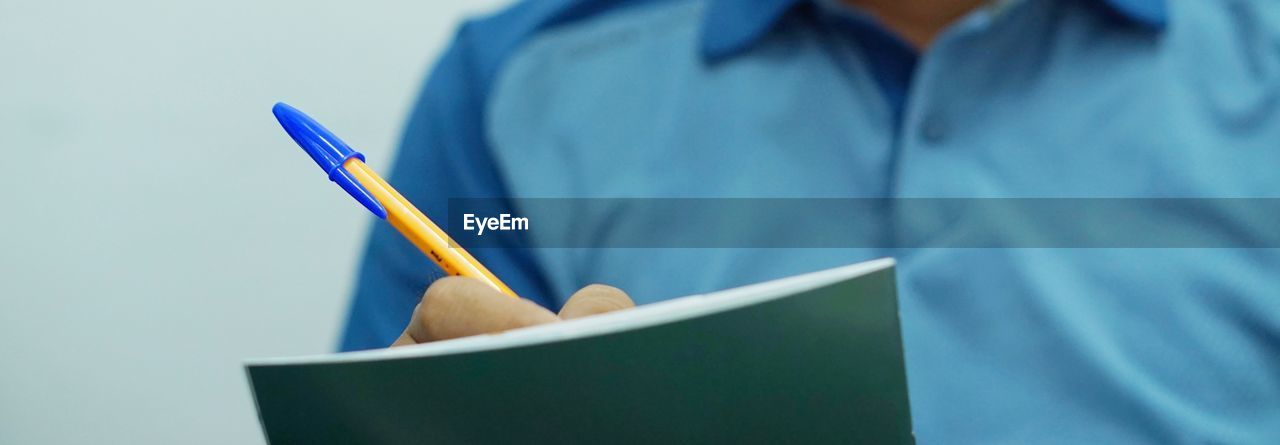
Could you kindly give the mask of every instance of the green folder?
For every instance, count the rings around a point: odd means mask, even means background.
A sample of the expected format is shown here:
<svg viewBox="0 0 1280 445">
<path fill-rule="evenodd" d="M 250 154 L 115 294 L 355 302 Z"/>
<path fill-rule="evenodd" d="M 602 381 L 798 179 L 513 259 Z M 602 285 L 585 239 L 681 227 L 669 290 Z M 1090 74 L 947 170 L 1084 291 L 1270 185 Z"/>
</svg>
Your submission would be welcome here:
<svg viewBox="0 0 1280 445">
<path fill-rule="evenodd" d="M 702 295 L 692 296 L 567 322 L 417 346 L 309 357 L 255 360 L 246 365 L 264 432 L 270 444 L 703 443 L 913 443 L 892 260 L 883 259 Z"/>
</svg>

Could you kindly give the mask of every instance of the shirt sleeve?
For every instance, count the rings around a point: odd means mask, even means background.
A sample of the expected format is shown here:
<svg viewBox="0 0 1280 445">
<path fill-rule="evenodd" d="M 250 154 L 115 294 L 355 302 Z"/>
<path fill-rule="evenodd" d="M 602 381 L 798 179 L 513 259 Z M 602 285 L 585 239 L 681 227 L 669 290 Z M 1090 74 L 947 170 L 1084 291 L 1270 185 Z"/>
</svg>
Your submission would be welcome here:
<svg viewBox="0 0 1280 445">
<path fill-rule="evenodd" d="M 471 27 L 464 25 L 429 77 L 406 124 L 398 155 L 388 181 L 437 224 L 445 225 L 449 198 L 505 198 L 509 196 L 483 136 L 485 91 L 488 85 L 476 58 L 485 56 L 486 49 L 478 47 L 471 36 Z M 345 351 L 386 347 L 399 336 L 428 285 L 444 274 L 438 267 L 387 223 L 375 220 L 364 255 L 340 348 Z M 521 296 L 546 307 L 549 286 L 529 250 L 513 247 L 471 249 L 471 253 Z"/>
</svg>

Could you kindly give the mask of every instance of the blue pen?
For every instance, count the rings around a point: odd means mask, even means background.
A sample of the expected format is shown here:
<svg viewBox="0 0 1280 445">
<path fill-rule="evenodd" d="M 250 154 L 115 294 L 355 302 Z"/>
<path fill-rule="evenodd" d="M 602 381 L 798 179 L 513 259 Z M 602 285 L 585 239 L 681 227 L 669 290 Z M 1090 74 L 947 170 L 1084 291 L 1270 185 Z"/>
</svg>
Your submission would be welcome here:
<svg viewBox="0 0 1280 445">
<path fill-rule="evenodd" d="M 448 274 L 471 277 L 483 281 L 509 296 L 518 297 L 514 292 L 466 251 L 451 241 L 449 236 L 364 163 L 364 157 L 307 115 L 285 103 L 277 103 L 273 108 L 274 115 L 288 134 L 325 171 L 329 178 L 378 217 L 386 220 Z"/>
</svg>

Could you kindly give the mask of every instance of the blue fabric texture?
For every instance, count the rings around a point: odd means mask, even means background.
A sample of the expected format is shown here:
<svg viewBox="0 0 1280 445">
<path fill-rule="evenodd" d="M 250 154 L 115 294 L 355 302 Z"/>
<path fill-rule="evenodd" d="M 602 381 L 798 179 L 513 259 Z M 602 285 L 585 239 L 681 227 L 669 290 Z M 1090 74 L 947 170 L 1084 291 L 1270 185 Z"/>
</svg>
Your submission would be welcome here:
<svg viewBox="0 0 1280 445">
<path fill-rule="evenodd" d="M 975 11 L 952 25 L 920 54 L 860 12 L 819 1 L 761 0 L 586 1 L 527 1 L 493 16 L 466 23 L 434 70 L 408 123 L 390 182 L 431 217 L 442 220 L 451 197 L 1279 197 L 1280 191 L 1280 4 L 1268 1 L 1138 0 L 1022 0 Z M 576 288 L 599 281 L 625 289 L 642 304 L 885 256 L 897 257 L 902 322 L 914 424 L 920 443 L 1275 443 L 1280 426 L 1280 249 L 620 249 L 534 249 L 512 246 L 471 252 L 523 296 L 555 310 Z M 383 347 L 395 339 L 438 269 L 386 224 L 374 225 L 342 344 L 344 350 Z M 644 228 L 647 221 L 581 221 L 585 232 L 606 234 L 615 223 Z M 725 228 L 746 239 L 771 236 L 770 230 L 746 225 Z M 654 226 L 655 240 L 670 228 Z"/>
</svg>

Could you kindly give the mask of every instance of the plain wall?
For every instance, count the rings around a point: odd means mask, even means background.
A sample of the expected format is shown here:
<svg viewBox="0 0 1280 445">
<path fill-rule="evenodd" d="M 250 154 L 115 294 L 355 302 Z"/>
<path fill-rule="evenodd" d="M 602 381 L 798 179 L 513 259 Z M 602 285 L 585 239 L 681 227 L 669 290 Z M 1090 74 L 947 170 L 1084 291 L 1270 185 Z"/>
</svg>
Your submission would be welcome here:
<svg viewBox="0 0 1280 445">
<path fill-rule="evenodd" d="M 387 171 L 407 112 L 425 74 L 463 17 L 493 10 L 507 0 L 328 2 L 304 1 L 0 1 L 0 148 L 5 156 L 0 195 L 0 444 L 126 443 L 131 444 L 238 444 L 263 442 L 240 361 L 253 357 L 323 353 L 335 348 L 362 245 L 373 217 L 332 183 L 281 130 L 269 111 L 275 101 L 286 101 L 313 115 L 367 155 L 373 168 Z"/>
</svg>

